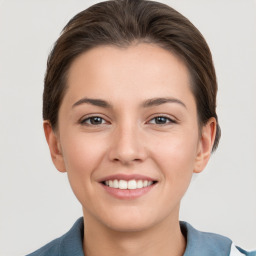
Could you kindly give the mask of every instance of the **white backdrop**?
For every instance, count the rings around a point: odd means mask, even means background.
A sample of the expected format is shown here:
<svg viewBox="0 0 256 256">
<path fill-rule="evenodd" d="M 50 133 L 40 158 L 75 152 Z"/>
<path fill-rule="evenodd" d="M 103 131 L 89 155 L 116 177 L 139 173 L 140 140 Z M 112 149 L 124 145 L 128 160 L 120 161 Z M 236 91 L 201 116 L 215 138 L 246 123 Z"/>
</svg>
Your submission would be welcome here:
<svg viewBox="0 0 256 256">
<path fill-rule="evenodd" d="M 77 218 L 82 215 L 81 207 L 72 193 L 65 174 L 59 174 L 52 165 L 43 133 L 41 117 L 43 82 L 47 56 L 53 44 L 63 27 L 73 15 L 98 1 L 66 0 L 8 0 L 0 2 L 0 256 L 24 255 L 66 232 Z M 252 0 L 167 0 L 161 1 L 171 5 L 190 19 L 204 35 L 209 44 L 213 54 L 219 83 L 218 111 L 222 132 L 222 137 L 218 150 L 212 157 L 206 170 L 194 180 L 182 203 L 181 218 L 189 222 L 198 229 L 220 233 L 233 239 L 235 243 L 248 249 L 256 247 L 256 48 L 256 3 Z"/>
</svg>

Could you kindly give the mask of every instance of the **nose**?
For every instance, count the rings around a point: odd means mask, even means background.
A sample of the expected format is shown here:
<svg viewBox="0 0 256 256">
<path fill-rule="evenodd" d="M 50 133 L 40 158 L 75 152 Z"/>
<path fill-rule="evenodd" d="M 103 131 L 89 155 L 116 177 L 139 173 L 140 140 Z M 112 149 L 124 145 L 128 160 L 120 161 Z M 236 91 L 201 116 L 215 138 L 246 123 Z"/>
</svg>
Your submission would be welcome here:
<svg viewBox="0 0 256 256">
<path fill-rule="evenodd" d="M 118 127 L 116 128 L 114 133 L 112 136 L 111 140 L 111 144 L 109 152 L 109 156 L 110 160 L 115 162 L 119 162 L 125 165 L 128 165 L 137 162 L 141 162 L 145 160 L 147 156 L 146 148 L 145 147 L 145 143 L 143 143 L 143 138 L 142 133 L 143 133 L 140 129 L 140 128 L 135 125 L 125 125 L 127 126 Z"/>
</svg>

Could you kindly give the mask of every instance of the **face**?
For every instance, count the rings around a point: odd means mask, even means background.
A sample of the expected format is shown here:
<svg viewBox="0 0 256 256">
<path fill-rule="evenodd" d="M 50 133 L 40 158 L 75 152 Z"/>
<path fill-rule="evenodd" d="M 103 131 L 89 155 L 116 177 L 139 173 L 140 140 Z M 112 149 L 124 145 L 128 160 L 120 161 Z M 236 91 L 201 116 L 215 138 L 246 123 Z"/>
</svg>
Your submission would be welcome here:
<svg viewBox="0 0 256 256">
<path fill-rule="evenodd" d="M 188 187 L 193 172 L 200 172 L 207 163 L 214 138 L 215 120 L 213 119 L 199 132 L 195 99 L 190 89 L 189 74 L 185 65 L 173 54 L 155 45 L 145 44 L 138 44 L 124 49 L 111 46 L 103 46 L 95 48 L 81 55 L 73 62 L 69 71 L 67 83 L 68 87 L 59 111 L 58 130 L 54 134 L 48 122 L 45 122 L 45 133 L 50 148 L 53 161 L 59 171 L 66 171 L 72 188 L 76 196 L 83 206 L 84 216 L 93 222 L 111 229 L 124 231 L 147 229 L 165 221 L 177 221 L 180 201 Z"/>
</svg>

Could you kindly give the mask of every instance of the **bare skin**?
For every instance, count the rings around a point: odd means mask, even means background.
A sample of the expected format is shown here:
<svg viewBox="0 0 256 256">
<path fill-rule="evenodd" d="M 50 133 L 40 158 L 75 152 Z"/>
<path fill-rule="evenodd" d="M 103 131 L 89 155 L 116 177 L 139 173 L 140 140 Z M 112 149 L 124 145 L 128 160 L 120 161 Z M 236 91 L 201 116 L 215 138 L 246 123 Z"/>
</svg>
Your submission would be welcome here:
<svg viewBox="0 0 256 256">
<path fill-rule="evenodd" d="M 82 205 L 85 223 L 84 236 L 84 251 L 86 256 L 113 256 L 156 255 L 165 256 L 169 255 L 180 256 L 184 254 L 186 243 L 179 226 L 179 212 L 180 202 L 189 185 L 193 172 L 201 173 L 209 159 L 216 132 L 216 121 L 213 117 L 199 130 L 195 99 L 190 89 L 189 74 L 185 65 L 173 54 L 153 44 L 137 44 L 124 49 L 108 46 L 97 47 L 79 56 L 72 64 L 68 76 L 68 88 L 59 111 L 58 130 L 53 131 L 49 122 L 44 122 L 45 135 L 51 152 L 52 159 L 57 169 L 62 172 L 67 172 L 70 183 L 74 193 Z M 128 197 L 129 193 L 119 189 L 109 189 L 106 182 L 114 177 L 124 177 L 128 179 L 138 179 L 138 175 L 143 175 L 143 179 L 155 181 L 145 191 L 141 189 L 134 197 Z"/>
<path fill-rule="evenodd" d="M 148 255 L 152 255 L 170 256 L 168 255 L 178 256 L 183 255 L 185 250 L 186 244 L 185 238 L 181 234 L 180 227 L 176 221 L 175 223 L 167 222 L 168 220 L 163 221 L 149 230 L 136 231 L 132 232 L 124 232 L 114 231 L 107 228 L 102 229 L 101 225 L 99 226 L 90 219 L 87 218 L 85 226 L 86 231 L 85 232 L 86 238 L 84 241 L 84 251 L 86 252 L 86 256 L 107 255 L 116 255 L 131 256 L 140 255 L 144 256 Z"/>
</svg>

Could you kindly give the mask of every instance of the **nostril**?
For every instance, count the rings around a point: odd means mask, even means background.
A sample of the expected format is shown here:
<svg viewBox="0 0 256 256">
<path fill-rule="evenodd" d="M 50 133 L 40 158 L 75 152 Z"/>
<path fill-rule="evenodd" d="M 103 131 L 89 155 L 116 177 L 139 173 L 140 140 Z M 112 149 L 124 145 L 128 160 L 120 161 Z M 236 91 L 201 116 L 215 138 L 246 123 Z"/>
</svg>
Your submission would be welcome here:
<svg viewBox="0 0 256 256">
<path fill-rule="evenodd" d="M 139 158 L 131 158 L 125 157 L 121 157 L 119 158 L 115 158 L 111 161 L 115 162 L 119 162 L 125 164 L 123 165 L 128 165 L 134 162 L 140 162 L 143 160 Z"/>
<path fill-rule="evenodd" d="M 127 165 L 130 162 L 140 162 L 144 160 L 146 158 L 147 154 L 144 146 L 142 145 L 141 140 L 137 139 L 135 135 L 134 136 L 132 132 L 130 132 L 128 137 L 128 132 L 126 132 L 126 133 L 119 136 L 113 136 L 113 143 L 110 147 L 108 152 L 109 154 L 109 159 L 113 162 L 118 162 L 123 163 Z"/>
</svg>

